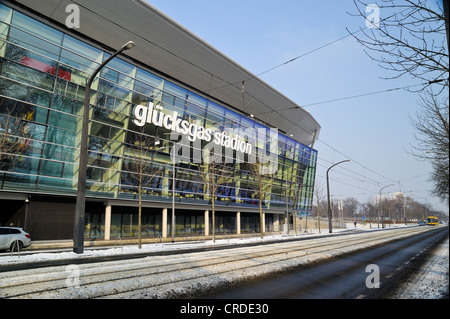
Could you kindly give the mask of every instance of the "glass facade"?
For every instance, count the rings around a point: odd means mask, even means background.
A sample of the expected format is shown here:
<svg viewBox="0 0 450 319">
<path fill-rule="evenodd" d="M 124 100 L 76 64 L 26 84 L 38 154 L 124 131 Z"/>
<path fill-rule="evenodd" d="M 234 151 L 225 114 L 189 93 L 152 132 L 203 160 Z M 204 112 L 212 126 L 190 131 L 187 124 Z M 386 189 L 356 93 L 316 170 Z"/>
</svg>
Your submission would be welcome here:
<svg viewBox="0 0 450 319">
<path fill-rule="evenodd" d="M 279 133 L 275 139 L 268 140 L 272 130 L 256 120 L 245 116 L 151 72 L 143 66 L 129 63 L 116 57 L 102 71 L 92 85 L 91 95 L 87 182 L 87 197 L 94 198 L 136 200 L 140 191 L 144 201 L 159 202 L 171 202 L 173 185 L 176 203 L 211 205 L 210 186 L 204 177 L 208 166 L 201 155 L 209 140 L 199 132 L 232 132 L 239 130 L 247 132 L 244 141 L 252 146 L 252 154 L 275 154 L 277 168 L 266 176 L 263 209 L 282 209 L 288 206 L 291 211 L 311 211 L 317 154 L 315 150 Z M 40 192 L 44 194 L 75 195 L 77 184 L 79 149 L 81 134 L 82 107 L 87 79 L 93 70 L 110 55 L 68 33 L 49 26 L 5 5 L 0 4 L 0 169 L 0 191 Z M 218 185 L 215 195 L 216 206 L 255 208 L 258 213 L 256 178 L 249 163 L 250 154 L 228 149 L 222 144 L 223 153 L 231 159 L 226 166 L 232 167 Z M 180 139 L 173 140 L 175 123 L 170 130 L 168 120 L 185 122 L 192 137 L 192 133 L 199 137 L 194 141 L 180 137 L 189 147 L 189 153 L 171 151 Z M 140 110 L 147 110 L 150 106 L 154 106 L 153 123 L 160 121 L 159 125 L 141 125 L 135 119 Z M 202 216 L 193 215 L 179 223 L 200 232 L 205 223 Z M 136 222 L 118 212 L 112 218 L 122 220 L 116 225 L 131 225 L 124 232 L 132 233 Z M 235 221 L 223 216 L 223 228 L 228 230 Z M 89 228 L 90 237 L 101 236 L 100 227 Z M 252 218 L 246 215 L 245 227 L 255 231 Z M 155 225 L 160 225 L 159 217 L 148 214 L 147 218 Z M 248 132 L 264 132 L 264 139 L 253 137 Z M 102 217 L 90 216 L 96 226 L 101 224 Z M 156 226 L 147 232 L 159 235 L 161 230 Z M 174 173 L 171 156 L 177 155 Z M 154 144 L 159 139 L 161 145 Z M 145 170 L 138 172 L 145 165 Z"/>
</svg>

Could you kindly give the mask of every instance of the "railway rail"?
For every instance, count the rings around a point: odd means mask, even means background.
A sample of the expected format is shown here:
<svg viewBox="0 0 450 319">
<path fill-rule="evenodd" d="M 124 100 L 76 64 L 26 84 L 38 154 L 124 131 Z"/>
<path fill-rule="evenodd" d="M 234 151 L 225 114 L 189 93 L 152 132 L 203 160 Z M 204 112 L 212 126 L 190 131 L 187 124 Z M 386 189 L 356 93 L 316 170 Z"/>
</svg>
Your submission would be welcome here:
<svg viewBox="0 0 450 319">
<path fill-rule="evenodd" d="M 320 261 L 357 250 L 375 246 L 390 241 L 437 229 L 438 228 L 412 227 L 369 232 L 363 232 L 341 237 L 330 237 L 280 243 L 274 243 L 250 247 L 240 247 L 214 251 L 196 252 L 165 256 L 153 256 L 136 259 L 30 269 L 0 273 L 0 298 L 167 298 L 193 295 L 220 286 L 231 284 L 254 277 L 268 275 L 294 267 Z"/>
</svg>

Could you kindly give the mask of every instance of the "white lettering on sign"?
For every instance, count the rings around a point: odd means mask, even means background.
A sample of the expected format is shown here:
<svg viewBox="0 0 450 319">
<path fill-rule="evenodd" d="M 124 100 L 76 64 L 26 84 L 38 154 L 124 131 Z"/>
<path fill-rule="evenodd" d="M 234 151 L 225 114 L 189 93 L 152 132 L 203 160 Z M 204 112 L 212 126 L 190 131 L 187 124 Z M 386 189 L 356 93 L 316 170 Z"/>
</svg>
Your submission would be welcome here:
<svg viewBox="0 0 450 319">
<path fill-rule="evenodd" d="M 155 106 L 151 101 L 148 106 L 136 105 L 134 112 L 135 119 L 133 121 L 135 125 L 141 127 L 148 123 L 159 127 L 163 127 L 177 133 L 188 136 L 189 141 L 194 142 L 198 139 L 208 142 L 212 141 L 216 144 L 251 155 L 252 153 L 252 145 L 244 140 L 241 136 L 237 135 L 233 137 L 227 135 L 223 132 L 217 131 L 213 132 L 212 130 L 188 121 L 178 117 L 178 112 L 174 111 L 170 114 L 166 114 L 163 112 L 163 107 L 159 105 Z"/>
</svg>

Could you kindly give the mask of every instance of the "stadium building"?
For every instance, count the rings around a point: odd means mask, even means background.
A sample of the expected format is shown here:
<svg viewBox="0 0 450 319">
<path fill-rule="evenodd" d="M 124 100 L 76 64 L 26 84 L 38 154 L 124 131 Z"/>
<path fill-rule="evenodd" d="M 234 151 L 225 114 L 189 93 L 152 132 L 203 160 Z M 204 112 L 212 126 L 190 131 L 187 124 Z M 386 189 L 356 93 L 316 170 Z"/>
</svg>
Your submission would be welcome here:
<svg viewBox="0 0 450 319">
<path fill-rule="evenodd" d="M 215 214 L 215 234 L 241 234 L 250 233 L 283 231 L 293 217 L 311 211 L 317 158 L 317 152 L 313 147 L 321 127 L 308 112 L 267 84 L 163 14 L 144 0 L 44 0 L 0 1 L 0 224 L 25 227 L 34 240 L 72 239 L 78 178 L 83 105 L 87 79 L 103 61 L 130 40 L 137 46 L 122 53 L 103 68 L 91 86 L 85 221 L 85 240 L 136 238 L 140 197 L 142 210 L 142 234 L 145 238 L 170 237 L 172 230 L 172 216 L 175 216 L 174 236 L 211 236 L 213 203 Z M 260 221 L 260 202 L 264 218 Z"/>
</svg>

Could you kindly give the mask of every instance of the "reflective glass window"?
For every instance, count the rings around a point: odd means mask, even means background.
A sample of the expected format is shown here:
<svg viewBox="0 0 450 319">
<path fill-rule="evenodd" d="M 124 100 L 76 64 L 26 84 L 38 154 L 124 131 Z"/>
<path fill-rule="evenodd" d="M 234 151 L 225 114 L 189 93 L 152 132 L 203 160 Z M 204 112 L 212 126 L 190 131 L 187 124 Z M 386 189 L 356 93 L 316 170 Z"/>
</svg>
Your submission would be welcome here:
<svg viewBox="0 0 450 319">
<path fill-rule="evenodd" d="M 0 94 L 6 96 L 12 97 L 16 99 L 25 101 L 27 94 L 27 87 L 23 85 L 18 84 L 17 82 L 2 78 L 0 78 Z M 1 105 L 0 103 L 0 107 L 4 106 L 4 103 L 9 104 L 13 103 L 12 100 L 6 99 Z M 11 107 L 13 106 L 12 104 Z"/>
<path fill-rule="evenodd" d="M 206 110 L 207 100 L 191 92 L 189 92 L 187 105 L 186 112 L 189 116 L 192 122 L 199 122 L 203 123 L 205 116 Z"/>
<path fill-rule="evenodd" d="M 241 117 L 241 127 L 244 131 L 245 130 L 249 128 L 254 128 L 254 126 L 255 122 L 245 117 Z M 228 110 L 227 112 L 227 117 L 228 115 Z"/>
<path fill-rule="evenodd" d="M 136 80 L 133 94 L 133 98 L 132 103 L 137 104 L 145 105 L 149 102 L 152 102 L 156 100 L 159 101 L 162 99 L 162 90 L 156 88 L 146 83 Z"/>
<path fill-rule="evenodd" d="M 50 111 L 49 120 L 48 119 L 48 124 L 53 126 L 55 127 L 59 127 L 74 131 L 78 130 L 77 129 L 77 118 L 69 114 L 54 111 Z"/>
<path fill-rule="evenodd" d="M 45 143 L 44 148 L 43 154 L 43 158 L 47 159 L 51 159 L 66 162 L 73 162 L 75 157 L 74 150 L 73 148 L 67 147 L 61 145 L 50 143 Z M 49 130 L 50 132 L 50 127 Z"/>
<path fill-rule="evenodd" d="M 66 34 L 64 35 L 63 48 L 64 49 L 61 55 L 63 57 L 68 57 L 68 63 L 78 68 L 87 72 L 92 73 L 102 60 L 103 56 L 103 52 L 84 42 L 70 36 Z"/>
<path fill-rule="evenodd" d="M 6 23 L 10 23 L 11 18 L 12 14 L 12 9 L 0 3 L 0 20 L 6 22 Z"/>
<path fill-rule="evenodd" d="M 49 74 L 40 71 L 33 68 L 21 65 L 13 62 L 5 61 L 3 64 L 3 75 L 7 75 L 8 77 L 17 81 L 29 84 L 49 91 L 53 91 L 54 81 L 55 77 Z"/>
<path fill-rule="evenodd" d="M 65 64 L 61 64 L 58 73 L 58 77 L 68 80 L 77 84 L 85 86 L 87 79 L 100 64 L 103 57 L 103 52 L 81 41 L 67 35 L 64 35 L 63 48 L 61 52 L 61 56 L 60 61 Z"/>
<path fill-rule="evenodd" d="M 14 11 L 12 22 L 13 26 L 10 31 L 10 41 L 19 45 L 31 51 L 33 51 L 41 55 L 54 59 L 58 59 L 60 51 L 60 48 L 56 45 L 61 45 L 62 41 L 62 33 L 46 25 L 24 15 L 17 11 Z"/>
<path fill-rule="evenodd" d="M 2 40 L 6 40 L 8 34 L 9 28 L 8 24 L 10 23 L 12 15 L 12 9 L 3 5 L 0 2 L 0 56 L 4 56 L 5 46 L 6 48 L 6 42 Z"/>
<path fill-rule="evenodd" d="M 134 78 L 136 74 L 136 67 L 118 58 L 114 58 L 113 60 L 108 63 L 106 67 L 102 69 L 101 73 L 101 77 L 102 77 L 115 84 L 117 84 L 123 88 L 132 89 L 134 84 Z M 111 55 L 104 53 L 104 61 Z"/>
<path fill-rule="evenodd" d="M 9 28 L 9 27 L 7 24 L 0 21 L 0 57 L 2 57 L 5 55 L 5 51 L 7 43 L 6 41 Z"/>
<path fill-rule="evenodd" d="M 41 165 L 40 174 L 43 175 L 49 176 L 60 177 L 62 176 L 63 163 L 59 162 L 43 160 Z"/>
<path fill-rule="evenodd" d="M 161 78 L 155 75 L 143 70 L 139 68 L 138 67 L 136 74 L 136 79 L 144 83 L 145 84 L 152 86 L 154 88 L 162 89 L 164 84 L 164 80 Z M 138 86 L 137 83 L 136 86 Z M 139 91 L 139 89 L 136 90 Z"/>
<path fill-rule="evenodd" d="M 75 141 L 76 133 L 72 131 L 69 131 L 64 128 L 55 128 L 49 127 L 49 130 L 47 135 L 46 136 L 46 141 L 52 143 L 70 146 L 75 147 Z"/>
<path fill-rule="evenodd" d="M 119 85 L 110 82 L 103 79 L 100 79 L 98 90 L 101 92 L 106 93 L 106 94 L 121 100 L 131 102 L 132 98 L 132 94 L 131 91 Z"/>
<path fill-rule="evenodd" d="M 178 112 L 180 112 L 184 111 L 185 107 L 187 94 L 187 90 L 183 89 L 180 87 L 171 83 L 166 81 L 164 85 L 163 102 L 164 102 L 169 105 L 172 105 L 176 107 Z M 163 106 L 166 107 L 166 105 Z"/>
</svg>

